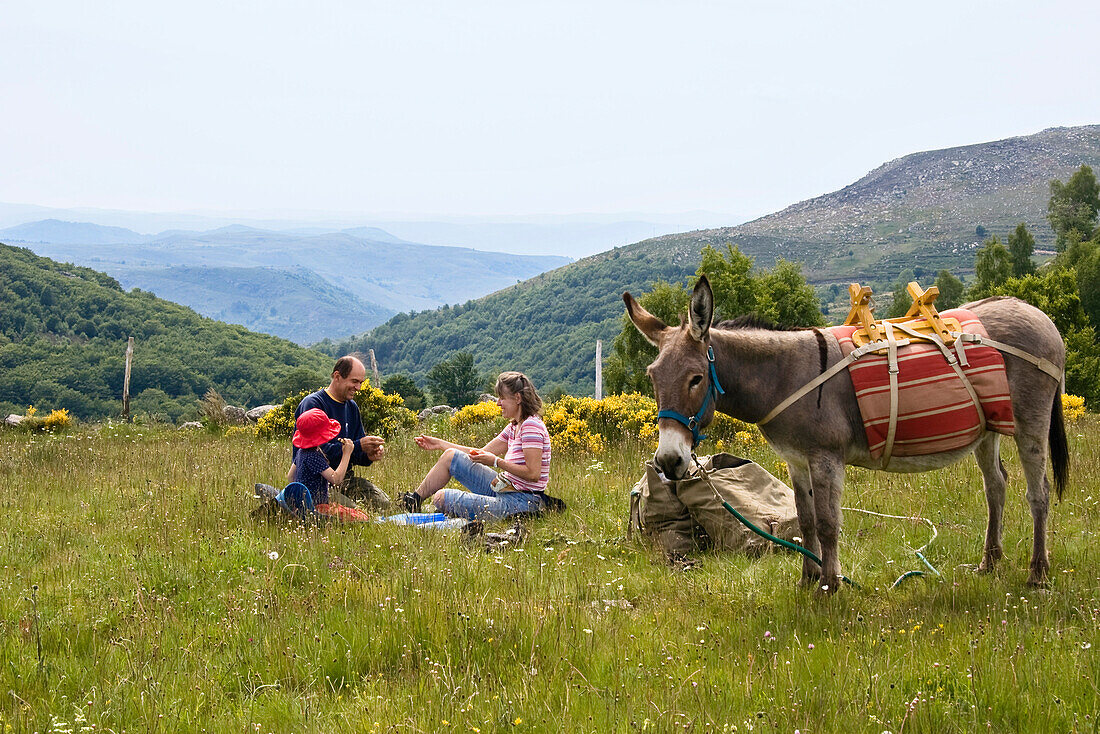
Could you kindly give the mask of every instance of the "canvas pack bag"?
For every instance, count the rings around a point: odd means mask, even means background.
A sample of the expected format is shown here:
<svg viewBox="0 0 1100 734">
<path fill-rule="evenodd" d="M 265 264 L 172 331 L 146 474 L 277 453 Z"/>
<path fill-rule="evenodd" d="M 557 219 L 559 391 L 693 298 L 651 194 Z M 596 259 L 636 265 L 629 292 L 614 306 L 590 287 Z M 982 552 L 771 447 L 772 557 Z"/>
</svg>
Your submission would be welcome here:
<svg viewBox="0 0 1100 734">
<path fill-rule="evenodd" d="M 704 480 L 694 464 L 685 479 L 665 482 L 652 462 L 647 462 L 645 474 L 631 490 L 630 532 L 636 531 L 655 542 L 668 554 L 684 555 L 697 550 L 739 551 L 757 555 L 777 546 L 748 529 L 722 505 L 715 491 L 757 527 L 779 538 L 791 540 L 800 534 L 793 491 L 782 482 L 752 461 L 726 453 L 698 458 L 710 481 Z"/>
</svg>

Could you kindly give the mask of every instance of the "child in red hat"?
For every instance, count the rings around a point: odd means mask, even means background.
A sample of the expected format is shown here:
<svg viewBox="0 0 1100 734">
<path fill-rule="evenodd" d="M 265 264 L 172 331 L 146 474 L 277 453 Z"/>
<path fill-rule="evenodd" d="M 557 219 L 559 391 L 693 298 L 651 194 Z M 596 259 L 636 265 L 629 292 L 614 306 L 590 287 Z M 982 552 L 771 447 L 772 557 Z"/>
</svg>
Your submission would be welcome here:
<svg viewBox="0 0 1100 734">
<path fill-rule="evenodd" d="M 345 438 L 339 439 L 342 446 L 342 457 L 337 469 L 331 468 L 325 455 L 318 447 L 330 441 L 339 434 L 341 427 L 340 422 L 330 419 L 319 407 L 304 412 L 298 417 L 292 441 L 293 445 L 300 449 L 298 453 L 296 479 L 307 487 L 312 497 L 317 512 L 347 520 L 367 521 L 371 519 L 368 514 L 360 510 L 329 502 L 329 485 L 338 485 L 343 481 L 355 443 Z"/>
</svg>

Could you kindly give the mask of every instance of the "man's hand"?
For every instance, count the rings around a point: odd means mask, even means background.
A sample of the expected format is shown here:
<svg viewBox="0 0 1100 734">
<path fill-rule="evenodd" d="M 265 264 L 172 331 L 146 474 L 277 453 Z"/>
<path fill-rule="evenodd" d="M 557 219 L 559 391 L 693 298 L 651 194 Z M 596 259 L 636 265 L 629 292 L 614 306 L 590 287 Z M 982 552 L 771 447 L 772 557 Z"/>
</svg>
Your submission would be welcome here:
<svg viewBox="0 0 1100 734">
<path fill-rule="evenodd" d="M 385 440 L 378 436 L 367 435 L 360 439 L 360 448 L 372 462 L 380 460 L 384 456 L 385 450 Z"/>
</svg>

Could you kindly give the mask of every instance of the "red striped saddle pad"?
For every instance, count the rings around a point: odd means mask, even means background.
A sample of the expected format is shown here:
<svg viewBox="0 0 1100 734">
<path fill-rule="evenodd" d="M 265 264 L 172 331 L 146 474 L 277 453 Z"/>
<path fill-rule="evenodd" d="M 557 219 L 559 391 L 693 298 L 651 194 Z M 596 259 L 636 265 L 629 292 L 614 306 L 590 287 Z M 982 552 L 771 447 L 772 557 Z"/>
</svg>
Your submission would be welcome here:
<svg viewBox="0 0 1100 734">
<path fill-rule="evenodd" d="M 963 448 L 977 439 L 981 431 L 980 420 L 969 391 L 936 345 L 922 342 L 898 348 L 898 417 L 892 456 L 912 456 L 932 454 Z M 1007 435 L 1014 434 L 1014 421 L 1003 356 L 993 347 L 957 342 L 949 348 L 976 392 L 984 413 L 988 430 Z M 890 411 L 890 381 L 886 354 L 868 354 L 849 365 L 849 370 L 862 416 L 872 457 L 881 458 L 888 436 Z M 958 319 L 964 331 L 989 337 L 979 319 L 970 311 L 955 309 L 941 313 Z M 857 326 L 839 326 L 829 330 L 837 338 L 843 353 L 847 355 L 855 349 L 851 336 Z M 904 333 L 895 330 L 895 339 L 908 338 Z M 961 345 L 965 359 L 961 358 L 957 345 Z"/>
</svg>

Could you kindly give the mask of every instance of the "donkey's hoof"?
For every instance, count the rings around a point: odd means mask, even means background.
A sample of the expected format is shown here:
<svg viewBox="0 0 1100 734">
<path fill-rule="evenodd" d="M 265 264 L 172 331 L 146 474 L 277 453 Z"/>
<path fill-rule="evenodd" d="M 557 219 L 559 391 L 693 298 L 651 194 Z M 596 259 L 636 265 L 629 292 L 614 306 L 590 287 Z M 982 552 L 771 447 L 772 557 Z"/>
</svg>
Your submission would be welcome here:
<svg viewBox="0 0 1100 734">
<path fill-rule="evenodd" d="M 811 589 L 815 589 L 820 586 L 820 581 L 821 579 L 820 574 L 814 574 L 810 575 L 803 575 L 797 583 L 798 588 Z"/>
<path fill-rule="evenodd" d="M 1028 587 L 1043 589 L 1050 587 L 1050 581 L 1047 573 L 1047 569 L 1032 569 L 1026 583 Z"/>
<path fill-rule="evenodd" d="M 976 574 L 988 574 L 993 572 L 995 568 L 994 562 L 988 559 L 984 559 L 981 563 L 974 567 L 973 569 Z"/>
</svg>

